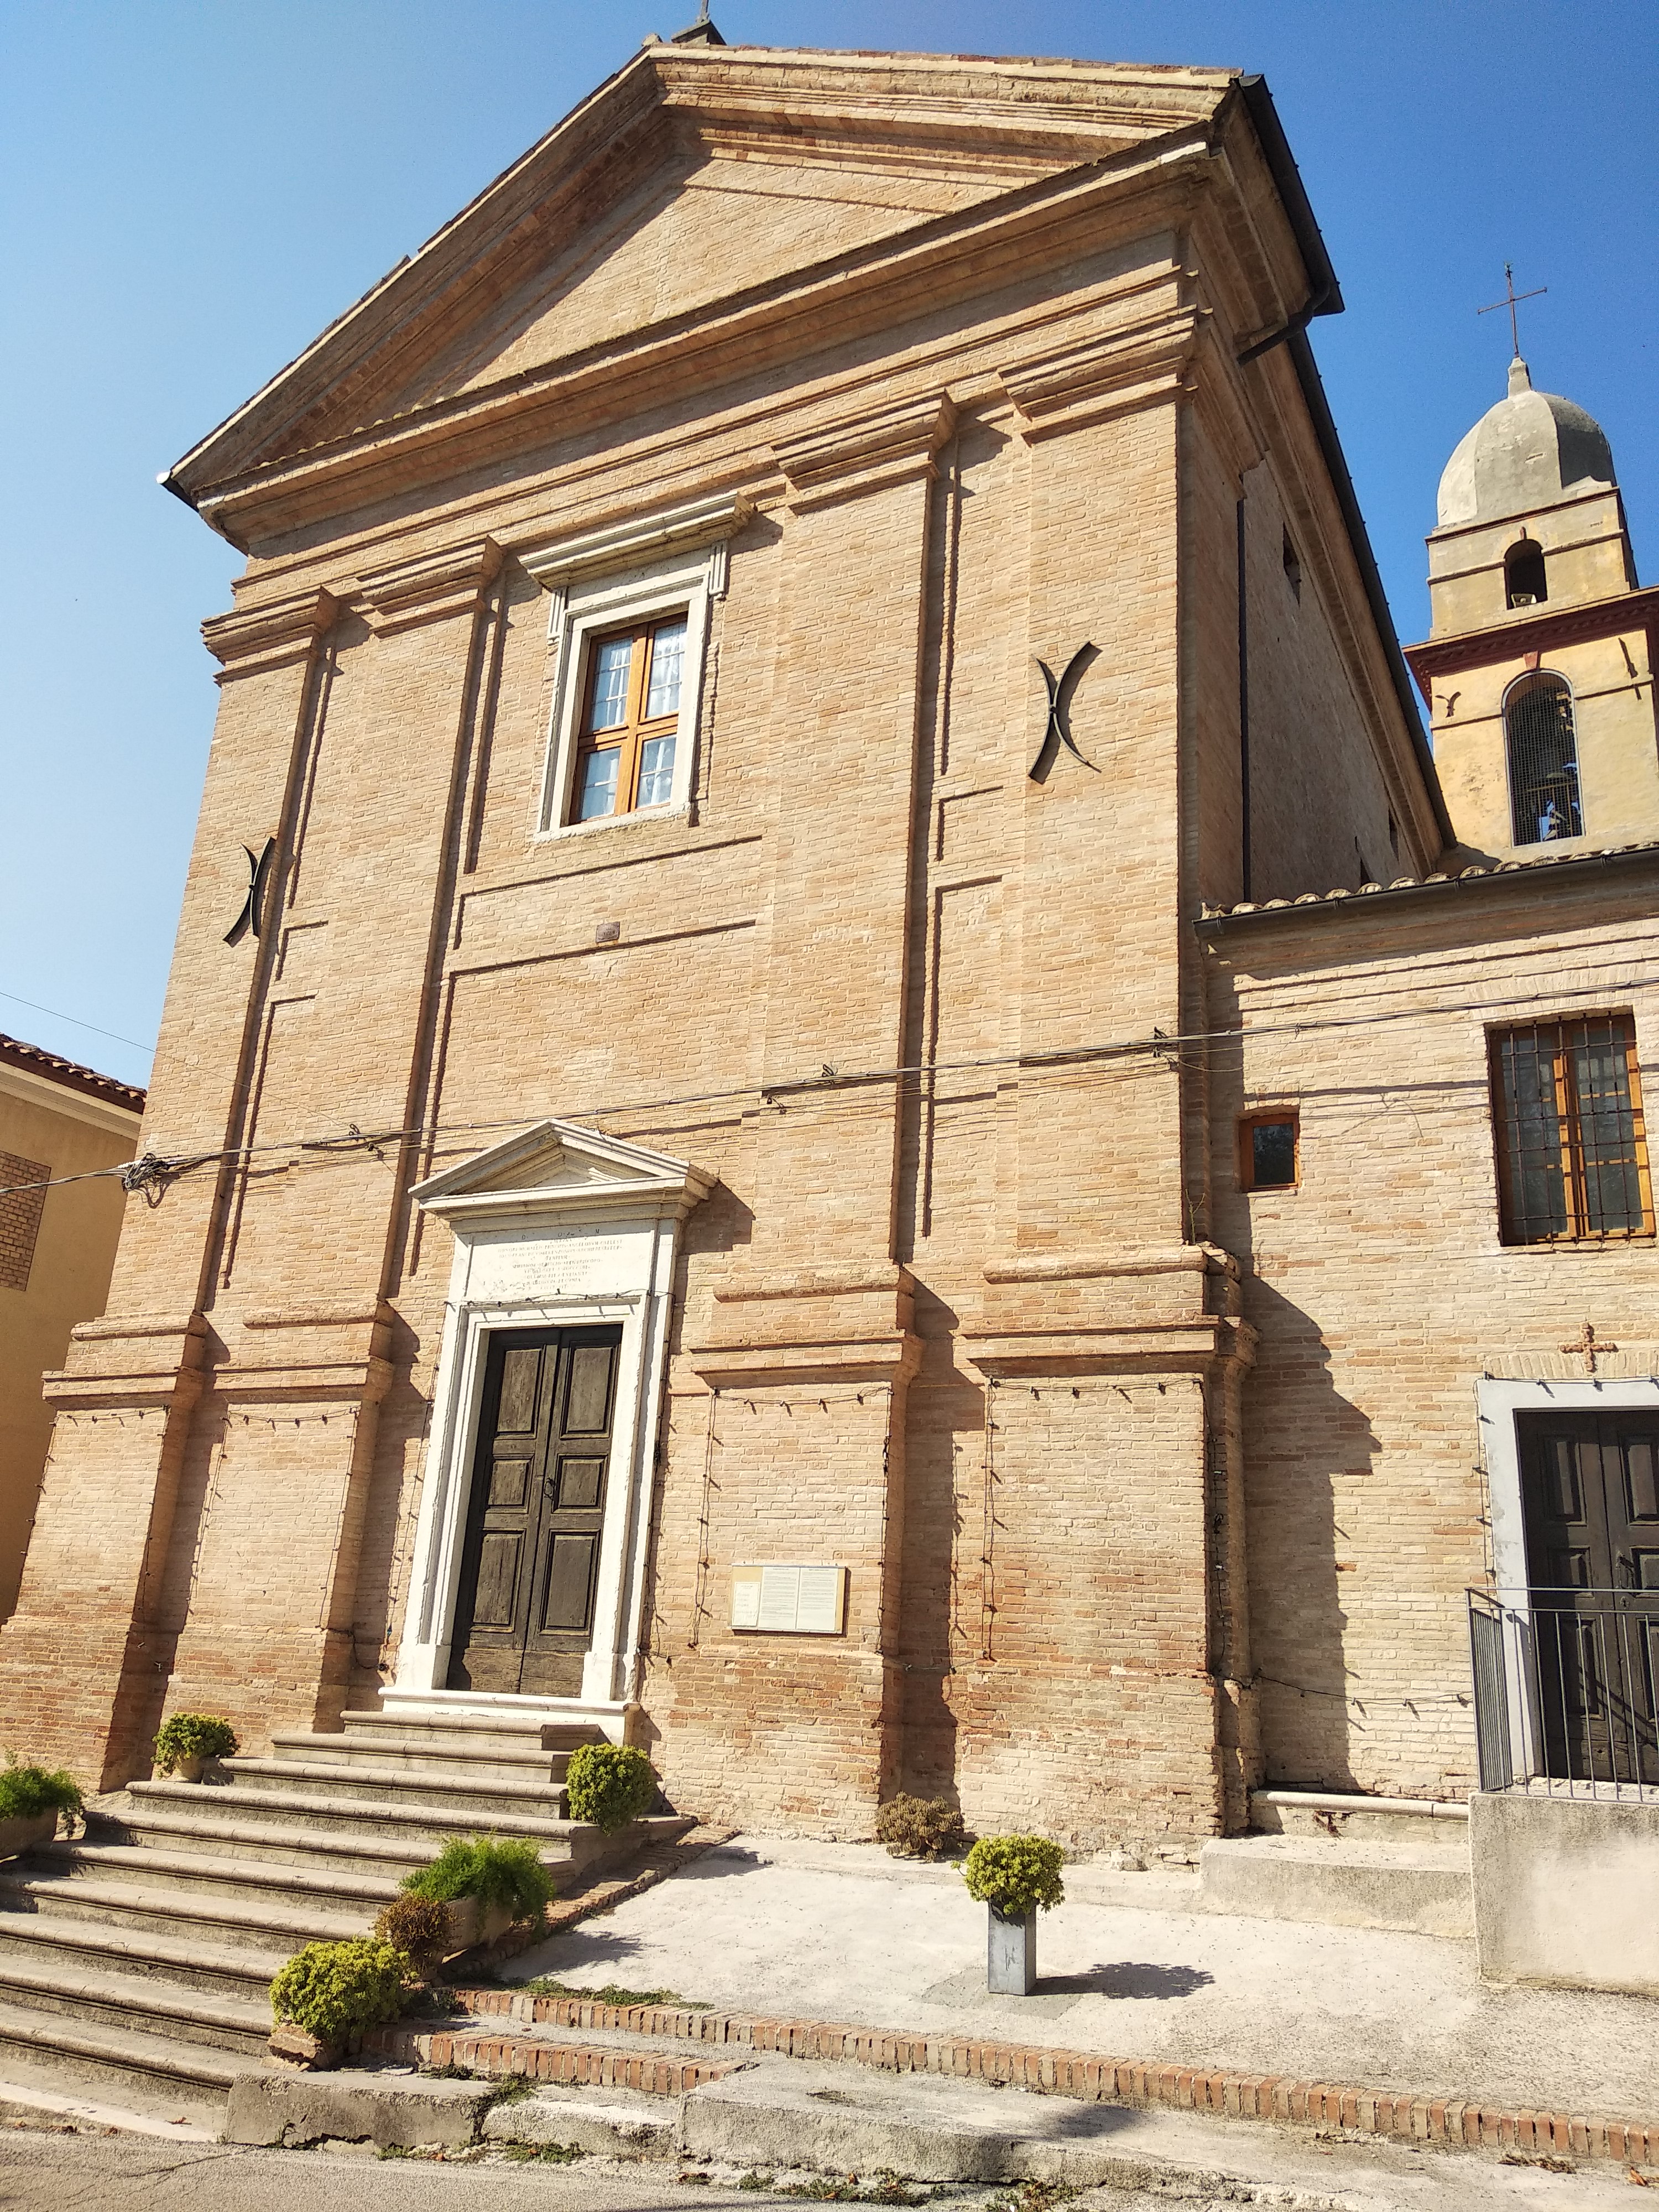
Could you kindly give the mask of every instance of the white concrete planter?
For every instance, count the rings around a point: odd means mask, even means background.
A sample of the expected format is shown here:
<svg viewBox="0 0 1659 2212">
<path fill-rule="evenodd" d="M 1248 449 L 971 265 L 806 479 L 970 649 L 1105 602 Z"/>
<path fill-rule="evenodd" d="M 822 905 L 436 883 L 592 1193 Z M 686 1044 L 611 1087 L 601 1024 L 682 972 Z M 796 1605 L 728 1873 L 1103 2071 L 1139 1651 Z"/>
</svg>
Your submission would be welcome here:
<svg viewBox="0 0 1659 2212">
<path fill-rule="evenodd" d="M 56 1809 L 33 1815 L 21 1815 L 0 1819 L 0 1859 L 14 1856 L 53 1838 L 56 1834 L 58 1815 Z"/>
<path fill-rule="evenodd" d="M 448 1955 L 495 1942 L 512 1923 L 511 1911 L 501 1906 L 482 1908 L 477 1897 L 466 1896 L 448 1901 L 447 1909 L 450 1917 L 450 1931 L 445 1955 Z"/>
<path fill-rule="evenodd" d="M 1036 1978 L 1036 1910 L 1018 1920 L 1004 1919 L 994 1907 L 988 1906 L 988 1993 L 994 1995 L 1030 1995 L 1035 1989 Z"/>
<path fill-rule="evenodd" d="M 209 1761 L 204 1755 L 188 1755 L 176 1758 L 170 1771 L 172 1778 L 186 1783 L 200 1784 Z"/>
</svg>

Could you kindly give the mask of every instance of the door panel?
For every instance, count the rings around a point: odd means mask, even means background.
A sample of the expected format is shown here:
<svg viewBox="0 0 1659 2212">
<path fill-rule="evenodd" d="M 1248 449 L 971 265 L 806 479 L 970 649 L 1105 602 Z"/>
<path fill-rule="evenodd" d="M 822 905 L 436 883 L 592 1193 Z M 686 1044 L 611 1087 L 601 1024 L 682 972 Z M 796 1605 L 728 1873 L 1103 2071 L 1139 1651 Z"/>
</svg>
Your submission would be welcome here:
<svg viewBox="0 0 1659 2212">
<path fill-rule="evenodd" d="M 1518 1415 L 1517 1420 L 1530 1596 L 1533 1683 L 1547 1773 L 1570 1778 L 1659 1783 L 1659 1735 L 1656 1729 L 1656 1658 L 1659 1656 L 1659 1496 L 1656 1495 L 1659 1422 L 1649 1414 Z"/>
<path fill-rule="evenodd" d="M 621 1332 L 611 1328 L 501 1333 L 492 1340 L 488 1356 L 449 1671 L 448 1686 L 514 1693 L 580 1695 L 585 1654 L 591 1644 Z"/>
</svg>

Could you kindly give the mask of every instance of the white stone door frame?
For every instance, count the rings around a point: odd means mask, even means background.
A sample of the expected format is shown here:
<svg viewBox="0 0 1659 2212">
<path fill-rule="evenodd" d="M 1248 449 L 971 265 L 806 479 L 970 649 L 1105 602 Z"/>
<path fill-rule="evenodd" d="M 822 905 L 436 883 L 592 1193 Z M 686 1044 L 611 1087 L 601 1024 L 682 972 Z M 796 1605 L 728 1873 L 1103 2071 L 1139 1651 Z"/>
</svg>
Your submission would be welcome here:
<svg viewBox="0 0 1659 2212">
<path fill-rule="evenodd" d="M 1475 1385 L 1482 1458 L 1486 1472 L 1494 1585 L 1502 1614 L 1508 1718 L 1512 1760 L 1522 1777 L 1541 1771 L 1542 1729 L 1524 1659 L 1532 1634 L 1516 1414 L 1543 1412 L 1606 1413 L 1659 1406 L 1659 1377 L 1607 1379 L 1588 1377 L 1506 1380 L 1482 1378 Z"/>
<path fill-rule="evenodd" d="M 570 1124 L 550 1121 L 416 1188 L 415 1200 L 453 1231 L 456 1250 L 434 1389 L 434 1412 L 395 1684 L 382 1694 L 386 1709 L 490 1711 L 595 1719 L 617 1736 L 636 1687 L 653 1486 L 680 1224 L 714 1181 L 686 1164 Z M 449 1690 L 447 1677 L 484 1378 L 492 1338 L 501 1330 L 609 1324 L 622 1327 L 611 1457 L 607 1476 L 592 1638 L 577 1698 Z"/>
</svg>

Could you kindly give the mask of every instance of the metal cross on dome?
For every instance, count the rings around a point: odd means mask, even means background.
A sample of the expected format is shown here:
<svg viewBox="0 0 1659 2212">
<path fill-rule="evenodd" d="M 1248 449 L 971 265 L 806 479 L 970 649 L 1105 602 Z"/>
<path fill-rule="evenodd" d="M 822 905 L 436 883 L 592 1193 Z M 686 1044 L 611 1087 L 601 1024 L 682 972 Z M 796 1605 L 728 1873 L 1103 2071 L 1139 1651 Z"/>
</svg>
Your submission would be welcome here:
<svg viewBox="0 0 1659 2212">
<path fill-rule="evenodd" d="M 1476 310 L 1480 316 L 1507 307 L 1510 317 L 1514 356 L 1518 359 L 1521 354 L 1518 337 L 1518 323 L 1515 310 L 1520 301 L 1545 295 L 1549 288 L 1540 287 L 1520 295 L 1516 295 L 1513 290 L 1513 273 L 1511 265 L 1506 261 L 1504 267 L 1506 283 L 1506 298 Z"/>
</svg>

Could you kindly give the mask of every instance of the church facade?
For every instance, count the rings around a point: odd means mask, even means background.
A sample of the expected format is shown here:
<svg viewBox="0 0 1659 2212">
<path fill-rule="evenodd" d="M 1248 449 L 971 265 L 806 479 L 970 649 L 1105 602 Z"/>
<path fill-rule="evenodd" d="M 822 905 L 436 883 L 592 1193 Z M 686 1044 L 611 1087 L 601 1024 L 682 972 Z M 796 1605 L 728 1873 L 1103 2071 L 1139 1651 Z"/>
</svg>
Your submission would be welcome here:
<svg viewBox="0 0 1659 2212">
<path fill-rule="evenodd" d="M 1640 1090 L 1658 806 L 1649 635 L 1604 440 L 1554 412 L 1453 460 L 1435 539 L 1436 635 L 1411 658 L 1436 719 L 1437 774 L 1304 331 L 1341 297 L 1265 87 L 1227 70 L 731 49 L 705 29 L 645 50 L 174 469 L 168 484 L 248 556 L 232 611 L 204 625 L 222 694 L 143 1142 L 106 1316 L 76 1331 L 18 1613 L 0 1632 L 5 1738 L 110 1787 L 142 1771 L 165 1711 L 227 1712 L 249 1747 L 356 1708 L 582 1717 L 647 1746 L 676 1806 L 752 1825 L 860 1835 L 896 1789 L 957 1798 L 969 1822 L 1182 1850 L 1239 1826 L 1263 1778 L 1429 1797 L 1467 1792 L 1475 1769 L 1464 1589 L 1530 1573 L 1514 1435 L 1534 1384 L 1656 1400 Z"/>
</svg>

